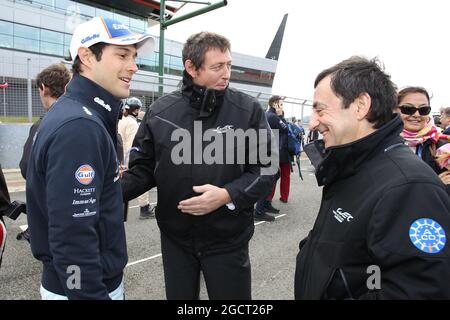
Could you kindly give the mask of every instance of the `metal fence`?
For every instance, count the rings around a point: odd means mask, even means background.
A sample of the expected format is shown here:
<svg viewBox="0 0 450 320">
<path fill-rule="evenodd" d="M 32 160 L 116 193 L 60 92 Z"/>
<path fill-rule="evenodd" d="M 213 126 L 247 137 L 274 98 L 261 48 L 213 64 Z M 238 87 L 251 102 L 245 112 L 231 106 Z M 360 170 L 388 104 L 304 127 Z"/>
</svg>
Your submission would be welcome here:
<svg viewBox="0 0 450 320">
<path fill-rule="evenodd" d="M 62 61 L 56 59 L 37 59 L 23 58 L 22 60 L 14 59 L 14 60 L 3 57 L 0 60 L 0 119 L 4 122 L 31 122 L 44 113 L 35 79 L 36 75 L 44 68 L 53 63 Z M 158 92 L 160 84 L 158 75 L 154 75 L 144 71 L 138 71 L 133 78 L 131 89 L 131 96 L 137 97 L 142 101 L 145 111 L 158 97 Z M 291 116 L 296 114 L 295 118 L 303 122 L 307 122 L 307 117 L 310 113 L 311 105 L 311 101 L 292 97 L 285 97 L 285 108 Z M 173 76 L 163 76 L 162 83 L 165 94 L 172 92 L 180 88 L 181 84 L 181 77 Z M 262 106 L 266 108 L 271 94 L 264 92 L 251 91 L 240 88 L 237 83 L 231 83 L 231 86 L 236 88 L 258 99 Z M 67 67 L 70 69 L 71 65 L 67 63 Z"/>
</svg>

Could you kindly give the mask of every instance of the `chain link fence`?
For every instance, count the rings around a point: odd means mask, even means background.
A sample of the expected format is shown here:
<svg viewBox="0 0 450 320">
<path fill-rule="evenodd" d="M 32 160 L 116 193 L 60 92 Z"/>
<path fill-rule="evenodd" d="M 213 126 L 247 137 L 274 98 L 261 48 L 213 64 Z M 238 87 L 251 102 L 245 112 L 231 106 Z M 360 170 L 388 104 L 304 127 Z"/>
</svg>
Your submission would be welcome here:
<svg viewBox="0 0 450 320">
<path fill-rule="evenodd" d="M 35 79 L 37 74 L 44 68 L 53 63 L 62 62 L 56 58 L 54 59 L 36 59 L 24 58 L 21 60 L 16 59 L 12 60 L 5 57 L 0 57 L 0 121 L 5 123 L 12 122 L 35 122 L 44 112 L 40 99 L 39 92 Z M 181 88 L 181 77 L 167 75 L 163 77 L 161 85 L 157 75 L 152 75 L 147 72 L 142 71 L 138 71 L 133 78 L 131 89 L 131 95 L 140 99 L 143 105 L 143 112 L 159 97 L 158 91 L 162 84 L 164 94 L 172 92 Z M 293 116 L 302 123 L 306 122 L 312 106 L 311 101 L 292 97 L 285 97 L 285 109 L 289 117 Z M 232 83 L 229 85 L 238 89 L 258 99 L 262 106 L 266 108 L 271 94 L 264 92 L 251 91 L 240 88 L 238 84 Z M 66 66 L 70 69 L 72 64 L 66 62 Z"/>
</svg>

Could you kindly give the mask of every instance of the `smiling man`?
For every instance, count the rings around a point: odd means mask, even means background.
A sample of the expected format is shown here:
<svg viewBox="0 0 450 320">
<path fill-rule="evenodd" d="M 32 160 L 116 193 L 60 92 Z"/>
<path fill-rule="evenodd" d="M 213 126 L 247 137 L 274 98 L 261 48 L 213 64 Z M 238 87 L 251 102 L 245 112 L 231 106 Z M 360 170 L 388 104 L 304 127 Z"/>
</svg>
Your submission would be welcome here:
<svg viewBox="0 0 450 320">
<path fill-rule="evenodd" d="M 200 271 L 203 273 L 210 299 L 251 299 L 251 273 L 248 243 L 254 232 L 253 215 L 253 204 L 272 187 L 272 177 L 261 175 L 261 163 L 249 162 L 250 153 L 258 154 L 258 144 L 245 144 L 241 150 L 245 156 L 244 163 L 223 160 L 223 155 L 234 160 L 235 152 L 240 146 L 234 147 L 234 138 L 227 139 L 235 131 L 261 133 L 266 135 L 266 143 L 270 138 L 270 131 L 262 108 L 256 99 L 229 87 L 232 60 L 229 41 L 221 35 L 203 32 L 190 36 L 183 48 L 183 60 L 185 68 L 182 89 L 157 99 L 145 115 L 136 135 L 130 157 L 129 169 L 123 176 L 124 200 L 130 200 L 157 185 L 158 191 L 156 218 L 161 231 L 161 244 L 167 299 L 199 299 Z M 224 145 L 216 149 L 213 162 L 204 158 L 209 144 L 194 137 L 210 134 L 210 141 L 224 141 Z M 187 137 L 188 148 L 182 150 L 183 155 L 179 157 L 172 152 L 177 144 L 172 137 L 179 133 Z"/>
<path fill-rule="evenodd" d="M 116 137 L 118 116 L 121 108 L 121 99 L 130 96 L 130 82 L 137 69 L 135 61 L 137 54 L 145 56 L 151 53 L 155 41 L 148 35 L 132 34 L 126 26 L 115 20 L 100 17 L 96 17 L 76 27 L 70 46 L 73 76 L 67 87 L 66 93 L 57 101 L 43 119 L 34 139 L 27 172 L 27 189 L 28 221 L 31 234 L 31 246 L 33 255 L 43 263 L 41 293 L 42 299 L 123 299 L 123 270 L 127 262 L 127 257 L 118 163 L 116 151 Z"/>
<path fill-rule="evenodd" d="M 321 207 L 312 231 L 300 242 L 295 277 L 295 298 L 300 299 L 450 299 L 450 249 L 446 235 L 450 229 L 450 198 L 444 186 L 432 169 L 411 152 L 399 135 L 404 127 L 399 115 L 392 113 L 397 104 L 396 90 L 388 75 L 384 73 L 376 62 L 357 57 L 353 57 L 321 72 L 316 79 L 310 129 L 320 131 L 324 138 L 305 146 L 305 150 L 316 169 L 316 177 L 319 185 L 324 186 Z"/>
</svg>

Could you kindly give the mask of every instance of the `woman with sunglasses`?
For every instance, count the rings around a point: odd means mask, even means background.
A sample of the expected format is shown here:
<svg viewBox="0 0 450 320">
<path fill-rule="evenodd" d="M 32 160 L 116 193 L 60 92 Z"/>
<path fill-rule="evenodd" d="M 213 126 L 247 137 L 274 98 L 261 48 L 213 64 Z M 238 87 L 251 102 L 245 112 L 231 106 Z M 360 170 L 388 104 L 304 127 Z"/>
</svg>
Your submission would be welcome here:
<svg viewBox="0 0 450 320">
<path fill-rule="evenodd" d="M 433 119 L 430 115 L 431 110 L 430 103 L 430 98 L 428 92 L 423 87 L 407 87 L 399 91 L 398 96 L 398 106 L 396 110 L 400 115 L 404 123 L 404 128 L 401 135 L 416 154 L 432 168 L 440 177 L 443 182 L 448 185 L 450 184 L 450 172 L 440 167 L 436 161 L 436 150 L 445 144 L 449 142 L 449 136 L 441 134 L 441 129 L 435 126 Z"/>
</svg>

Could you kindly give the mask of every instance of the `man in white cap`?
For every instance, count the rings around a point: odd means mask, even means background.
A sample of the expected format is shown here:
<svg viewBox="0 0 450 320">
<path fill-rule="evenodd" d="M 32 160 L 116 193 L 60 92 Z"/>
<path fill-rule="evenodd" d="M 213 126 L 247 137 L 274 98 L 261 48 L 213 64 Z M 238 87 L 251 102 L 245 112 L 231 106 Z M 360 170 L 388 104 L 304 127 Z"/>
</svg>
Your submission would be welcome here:
<svg viewBox="0 0 450 320">
<path fill-rule="evenodd" d="M 123 270 L 127 262 L 126 242 L 123 221 L 122 193 L 119 181 L 119 168 L 116 151 L 117 120 L 121 107 L 121 99 L 128 97 L 130 93 L 130 82 L 137 69 L 135 61 L 137 54 L 144 56 L 153 50 L 154 41 L 149 34 L 133 34 L 119 21 L 100 17 L 96 17 L 75 29 L 69 50 L 73 61 L 73 78 L 68 84 L 66 93 L 57 101 L 44 118 L 34 139 L 27 172 L 27 187 L 28 219 L 31 234 L 31 248 L 34 256 L 43 263 L 41 293 L 42 299 L 123 299 Z"/>
</svg>

